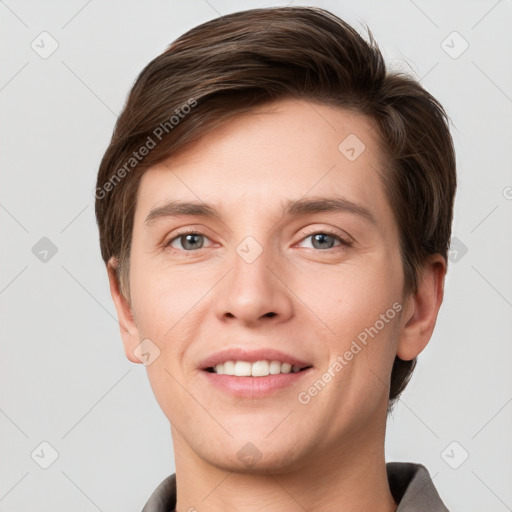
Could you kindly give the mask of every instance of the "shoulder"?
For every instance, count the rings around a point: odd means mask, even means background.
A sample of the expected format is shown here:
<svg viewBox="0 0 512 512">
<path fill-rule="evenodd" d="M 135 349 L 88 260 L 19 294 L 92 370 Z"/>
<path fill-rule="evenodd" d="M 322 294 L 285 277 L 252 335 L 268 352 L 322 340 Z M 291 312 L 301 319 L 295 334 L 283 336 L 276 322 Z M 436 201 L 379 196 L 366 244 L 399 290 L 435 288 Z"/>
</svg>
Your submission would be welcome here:
<svg viewBox="0 0 512 512">
<path fill-rule="evenodd" d="M 399 505 L 396 512 L 449 512 L 441 499 L 425 466 L 419 464 L 404 462 L 388 462 L 386 466 L 388 479 L 391 492 L 395 500 Z M 176 504 L 176 475 L 172 474 L 161 482 L 152 494 L 141 512 L 163 512 L 174 511 Z"/>
<path fill-rule="evenodd" d="M 399 505 L 396 512 L 449 512 L 440 497 L 435 487 L 428 471 L 426 467 L 420 464 L 405 462 L 391 462 L 386 464 L 388 479 L 391 492 L 395 500 Z"/>
<path fill-rule="evenodd" d="M 159 485 L 153 492 L 141 512 L 173 512 L 176 505 L 176 477 L 174 473 L 162 481 Z"/>
</svg>

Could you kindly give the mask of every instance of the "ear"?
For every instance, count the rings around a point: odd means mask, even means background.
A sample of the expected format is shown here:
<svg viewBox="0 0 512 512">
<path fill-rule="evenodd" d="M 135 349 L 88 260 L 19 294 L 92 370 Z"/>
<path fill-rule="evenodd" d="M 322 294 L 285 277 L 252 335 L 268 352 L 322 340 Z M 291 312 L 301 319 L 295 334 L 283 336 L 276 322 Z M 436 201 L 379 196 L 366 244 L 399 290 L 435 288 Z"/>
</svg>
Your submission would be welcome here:
<svg viewBox="0 0 512 512">
<path fill-rule="evenodd" d="M 134 354 L 135 348 L 140 344 L 139 333 L 129 302 L 122 293 L 120 288 L 120 284 L 117 276 L 116 269 L 118 262 L 115 257 L 111 257 L 108 262 L 107 267 L 111 295 L 117 312 L 121 337 L 123 342 L 126 356 L 131 362 L 138 363 L 142 363 Z"/>
<path fill-rule="evenodd" d="M 419 276 L 417 292 L 406 299 L 403 318 L 405 323 L 402 328 L 397 347 L 397 356 L 403 360 L 412 360 L 425 348 L 431 338 L 436 322 L 439 309 L 443 300 L 444 288 L 444 280 L 446 272 L 446 263 L 441 254 L 433 254 Z"/>
</svg>

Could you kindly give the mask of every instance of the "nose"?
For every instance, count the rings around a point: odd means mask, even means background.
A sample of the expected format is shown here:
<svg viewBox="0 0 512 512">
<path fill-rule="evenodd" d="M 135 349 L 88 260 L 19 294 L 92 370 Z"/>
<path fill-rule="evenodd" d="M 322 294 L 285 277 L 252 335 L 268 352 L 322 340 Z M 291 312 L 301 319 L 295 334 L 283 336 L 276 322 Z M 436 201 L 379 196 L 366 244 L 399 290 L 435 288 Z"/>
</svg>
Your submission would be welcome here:
<svg viewBox="0 0 512 512">
<path fill-rule="evenodd" d="M 230 262 L 232 264 L 229 272 L 218 287 L 216 301 L 216 314 L 222 322 L 238 322 L 246 326 L 252 326 L 263 323 L 280 323 L 289 319 L 293 313 L 293 294 L 287 284 L 286 270 L 270 253 L 270 249 L 264 249 L 254 261 L 244 257 L 243 252 L 235 253 Z"/>
</svg>

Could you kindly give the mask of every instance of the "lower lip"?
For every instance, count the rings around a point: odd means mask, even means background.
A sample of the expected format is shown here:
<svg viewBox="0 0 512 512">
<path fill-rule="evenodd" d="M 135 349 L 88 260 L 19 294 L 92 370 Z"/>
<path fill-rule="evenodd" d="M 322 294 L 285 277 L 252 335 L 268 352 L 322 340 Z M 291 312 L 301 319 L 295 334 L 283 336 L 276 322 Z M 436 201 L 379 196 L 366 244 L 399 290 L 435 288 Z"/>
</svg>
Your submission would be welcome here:
<svg viewBox="0 0 512 512">
<path fill-rule="evenodd" d="M 299 383 L 312 368 L 294 373 L 270 375 L 263 377 L 247 377 L 233 376 L 213 373 L 202 371 L 211 384 L 236 397 L 251 398 L 256 398 L 268 396 L 276 391 Z"/>
</svg>

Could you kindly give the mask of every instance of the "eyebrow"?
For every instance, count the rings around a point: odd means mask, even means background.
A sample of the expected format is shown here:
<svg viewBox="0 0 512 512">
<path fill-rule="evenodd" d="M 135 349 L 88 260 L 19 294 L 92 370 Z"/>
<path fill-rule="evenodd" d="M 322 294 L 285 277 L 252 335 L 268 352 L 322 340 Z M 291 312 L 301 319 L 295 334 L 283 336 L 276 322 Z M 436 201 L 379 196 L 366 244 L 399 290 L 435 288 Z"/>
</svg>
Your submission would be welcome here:
<svg viewBox="0 0 512 512">
<path fill-rule="evenodd" d="M 308 214 L 328 212 L 344 212 L 357 215 L 375 225 L 377 224 L 376 218 L 368 208 L 347 199 L 340 197 L 315 197 L 311 198 L 304 198 L 296 200 L 287 200 L 281 204 L 284 217 L 299 217 Z M 149 225 L 162 218 L 181 216 L 193 216 L 220 220 L 222 215 L 212 206 L 205 203 L 190 201 L 183 202 L 175 200 L 169 202 L 162 206 L 152 209 L 146 218 L 144 224 Z"/>
</svg>

